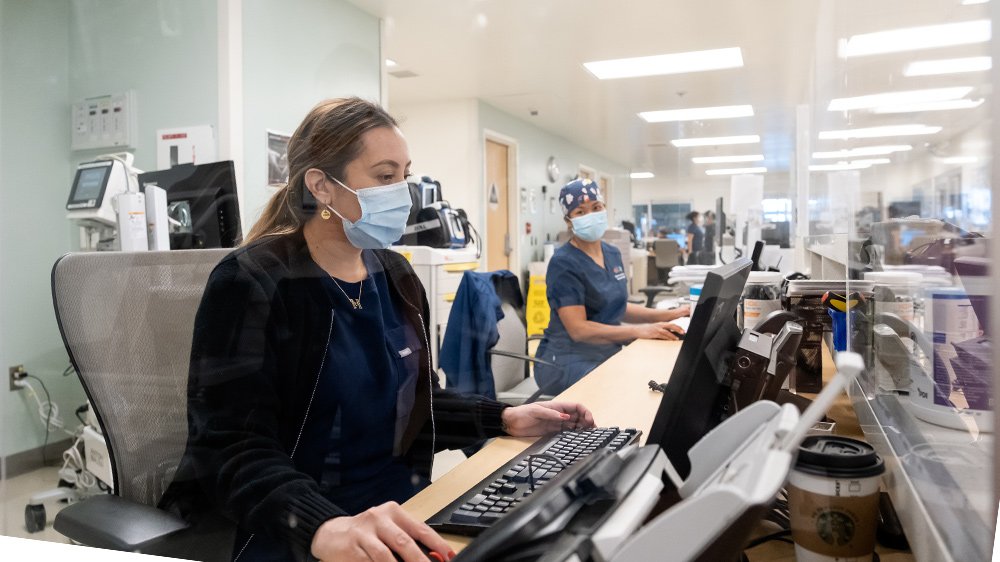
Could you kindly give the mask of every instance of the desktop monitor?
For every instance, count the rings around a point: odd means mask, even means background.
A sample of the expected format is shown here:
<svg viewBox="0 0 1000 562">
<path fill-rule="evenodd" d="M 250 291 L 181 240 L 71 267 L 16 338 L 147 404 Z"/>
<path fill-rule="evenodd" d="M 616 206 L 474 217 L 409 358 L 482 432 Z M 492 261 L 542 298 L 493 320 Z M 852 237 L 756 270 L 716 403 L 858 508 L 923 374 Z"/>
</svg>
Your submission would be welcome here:
<svg viewBox="0 0 1000 562">
<path fill-rule="evenodd" d="M 147 185 L 155 185 L 166 190 L 168 211 L 170 220 L 169 235 L 171 249 L 190 249 L 235 247 L 242 239 L 242 233 L 233 161 L 221 161 L 197 165 L 191 164 L 178 165 L 168 169 L 140 174 L 139 179 L 140 189 L 144 192 Z"/>
<path fill-rule="evenodd" d="M 762 241 L 769 245 L 776 246 L 780 248 L 790 248 L 790 223 L 787 221 L 780 221 L 776 222 L 768 222 L 763 224 L 761 230 L 761 235 Z"/>
<path fill-rule="evenodd" d="M 690 471 L 690 463 L 687 455 L 692 446 L 721 421 L 728 396 L 728 389 L 724 384 L 728 369 L 727 358 L 738 345 L 741 333 L 735 321 L 736 309 L 751 268 L 751 259 L 742 258 L 731 263 L 708 272 L 696 307 L 669 380 L 665 386 L 662 399 L 647 439 L 648 444 L 659 444 L 682 478 L 686 478 Z"/>
</svg>

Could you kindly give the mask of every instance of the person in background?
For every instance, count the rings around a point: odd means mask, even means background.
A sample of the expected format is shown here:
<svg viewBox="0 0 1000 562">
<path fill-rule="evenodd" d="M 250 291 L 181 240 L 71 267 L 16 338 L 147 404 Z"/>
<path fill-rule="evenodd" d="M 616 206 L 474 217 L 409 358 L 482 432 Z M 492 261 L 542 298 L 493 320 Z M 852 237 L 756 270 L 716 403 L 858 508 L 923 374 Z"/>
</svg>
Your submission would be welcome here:
<svg viewBox="0 0 1000 562">
<path fill-rule="evenodd" d="M 500 435 L 537 436 L 565 429 L 593 427 L 593 415 L 579 404 L 550 402 L 510 407 L 493 400 L 441 388 L 429 357 L 426 292 L 404 256 L 386 249 L 403 234 L 411 202 L 406 180 L 410 167 L 409 149 L 394 119 L 379 105 L 357 98 L 324 101 L 311 110 L 288 142 L 289 182 L 273 195 L 242 246 L 225 257 L 211 273 L 195 320 L 188 384 L 189 444 L 162 506 L 189 518 L 220 513 L 238 526 L 232 556 L 247 562 L 302 560 L 392 562 L 396 556 L 407 562 L 426 561 L 417 541 L 447 560 L 455 555 L 446 541 L 399 506 L 428 483 L 434 453 Z"/>
<path fill-rule="evenodd" d="M 702 219 L 700 213 L 696 211 L 692 211 L 685 217 L 690 221 L 686 230 L 687 242 L 685 251 L 686 257 L 686 264 L 693 265 L 701 263 L 701 256 L 705 236 L 705 232 L 702 226 Z"/>
<path fill-rule="evenodd" d="M 573 237 L 557 250 L 549 263 L 546 278 L 546 292 L 551 311 L 550 321 L 535 356 L 553 365 L 537 364 L 535 368 L 536 381 L 545 394 L 555 394 L 567 388 L 621 349 L 622 345 L 638 338 L 676 340 L 683 334 L 683 329 L 669 322 L 690 313 L 688 306 L 670 310 L 648 308 L 628 302 L 627 278 L 619 249 L 600 240 L 607 227 L 607 212 L 597 184 L 586 179 L 572 181 L 561 189 L 559 199 L 567 226 Z"/>
<path fill-rule="evenodd" d="M 710 210 L 704 213 L 704 240 L 703 244 L 701 264 L 706 265 L 715 265 L 716 259 L 715 239 L 717 235 L 715 219 L 715 213 Z"/>
</svg>

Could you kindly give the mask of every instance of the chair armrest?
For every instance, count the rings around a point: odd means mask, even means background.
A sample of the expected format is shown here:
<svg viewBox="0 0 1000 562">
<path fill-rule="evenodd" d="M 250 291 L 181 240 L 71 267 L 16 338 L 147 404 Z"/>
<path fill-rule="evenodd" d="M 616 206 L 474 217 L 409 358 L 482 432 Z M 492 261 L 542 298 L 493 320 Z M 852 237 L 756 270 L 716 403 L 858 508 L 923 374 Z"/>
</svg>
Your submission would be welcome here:
<svg viewBox="0 0 1000 562">
<path fill-rule="evenodd" d="M 134 552 L 143 552 L 172 535 L 187 528 L 188 524 L 174 514 L 146 505 L 133 502 L 115 495 L 98 495 L 67 506 L 56 515 L 53 525 L 55 530 L 74 541 L 91 547 Z"/>
<path fill-rule="evenodd" d="M 646 303 L 646 307 L 651 308 L 653 307 L 653 302 L 657 294 L 664 292 L 669 291 L 673 288 L 669 286 L 648 286 L 643 288 L 639 289 L 639 291 L 645 294 L 647 298 Z"/>
<path fill-rule="evenodd" d="M 517 359 L 535 364 L 539 364 L 556 368 L 562 370 L 562 367 L 554 363 L 544 360 L 535 358 L 521 354 L 499 350 L 488 350 L 487 354 Z"/>
</svg>

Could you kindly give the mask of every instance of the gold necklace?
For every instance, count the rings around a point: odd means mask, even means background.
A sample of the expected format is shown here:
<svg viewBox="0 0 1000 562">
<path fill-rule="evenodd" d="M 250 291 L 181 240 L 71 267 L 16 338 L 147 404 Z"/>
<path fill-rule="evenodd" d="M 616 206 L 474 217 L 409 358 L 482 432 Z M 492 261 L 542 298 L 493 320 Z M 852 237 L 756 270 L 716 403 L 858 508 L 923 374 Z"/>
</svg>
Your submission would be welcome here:
<svg viewBox="0 0 1000 562">
<path fill-rule="evenodd" d="M 364 282 L 367 277 L 360 282 L 359 289 L 358 298 L 354 299 L 350 298 L 340 285 L 335 277 L 331 276 L 331 278 L 335 283 L 338 288 L 345 297 L 349 302 L 354 310 L 363 309 L 361 301 L 361 297 L 362 295 Z"/>
</svg>

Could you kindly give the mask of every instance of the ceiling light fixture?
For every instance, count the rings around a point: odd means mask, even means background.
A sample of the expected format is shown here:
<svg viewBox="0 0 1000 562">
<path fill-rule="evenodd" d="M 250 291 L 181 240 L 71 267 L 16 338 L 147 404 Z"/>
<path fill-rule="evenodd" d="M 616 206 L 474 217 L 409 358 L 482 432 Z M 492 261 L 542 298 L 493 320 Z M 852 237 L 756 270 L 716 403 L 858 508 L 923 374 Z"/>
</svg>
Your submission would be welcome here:
<svg viewBox="0 0 1000 562">
<path fill-rule="evenodd" d="M 596 77 L 601 80 L 674 74 L 743 67 L 743 60 L 740 47 L 729 48 L 619 59 L 587 62 L 582 65 Z"/>
<path fill-rule="evenodd" d="M 693 157 L 691 162 L 698 164 L 731 163 L 753 162 L 762 161 L 764 160 L 764 156 L 759 154 L 755 155 L 746 155 L 724 156 L 700 157 Z"/>
<path fill-rule="evenodd" d="M 385 66 L 389 68 L 397 67 L 398 63 L 392 59 L 386 58 L 385 61 Z"/>
<path fill-rule="evenodd" d="M 677 139 L 669 141 L 676 147 L 718 146 L 722 145 L 759 143 L 761 138 L 757 135 L 743 135 L 741 136 L 713 137 L 706 137 Z"/>
<path fill-rule="evenodd" d="M 650 179 L 655 177 L 653 173 L 647 172 L 634 172 L 630 174 L 630 179 Z"/>
<path fill-rule="evenodd" d="M 844 98 L 832 99 L 828 106 L 828 111 L 843 111 L 886 107 L 900 105 L 953 100 L 965 97 L 974 88 L 970 87 L 954 87 L 892 92 Z"/>
<path fill-rule="evenodd" d="M 861 147 L 850 149 L 845 149 L 836 151 L 820 152 L 814 152 L 811 158 L 818 159 L 831 159 L 835 158 L 844 159 L 848 159 L 859 156 L 881 156 L 899 152 L 912 150 L 912 145 L 882 145 L 878 146 Z"/>
<path fill-rule="evenodd" d="M 667 110 L 640 112 L 638 115 L 647 122 L 652 123 L 686 121 L 747 117 L 755 115 L 752 105 L 737 105 L 735 106 L 724 106 Z"/>
<path fill-rule="evenodd" d="M 897 29 L 865 34 L 855 35 L 840 43 L 840 57 L 844 58 L 927 49 L 947 46 L 980 43 L 989 41 L 991 36 L 991 25 L 988 19 L 954 23 Z"/>
<path fill-rule="evenodd" d="M 962 5 L 972 5 L 983 4 L 989 2 L 989 0 L 962 0 Z"/>
<path fill-rule="evenodd" d="M 982 71 L 991 69 L 991 56 L 986 56 L 964 58 L 916 61 L 908 64 L 902 74 L 907 77 L 952 74 Z"/>
<path fill-rule="evenodd" d="M 868 168 L 872 164 L 851 162 L 840 162 L 842 163 L 833 164 L 809 165 L 809 171 L 839 171 L 858 170 Z"/>
<path fill-rule="evenodd" d="M 869 159 L 863 159 L 851 161 L 851 164 L 870 166 L 873 165 L 887 164 L 891 163 L 891 159 L 887 158 L 873 158 Z"/>
<path fill-rule="evenodd" d="M 749 167 L 747 168 L 717 169 L 706 170 L 706 175 L 729 175 L 748 174 L 765 173 L 768 169 L 765 167 Z"/>
<path fill-rule="evenodd" d="M 933 111 L 953 110 L 974 108 L 983 104 L 984 99 L 962 99 L 932 102 L 927 102 L 879 107 L 872 110 L 872 113 L 879 114 L 910 113 Z"/>
<path fill-rule="evenodd" d="M 919 124 L 909 124 L 905 125 L 896 125 L 851 129 L 827 131 L 820 132 L 818 138 L 822 140 L 846 140 L 856 138 L 871 138 L 934 134 L 941 131 L 943 127 L 937 126 L 930 126 Z"/>
</svg>

